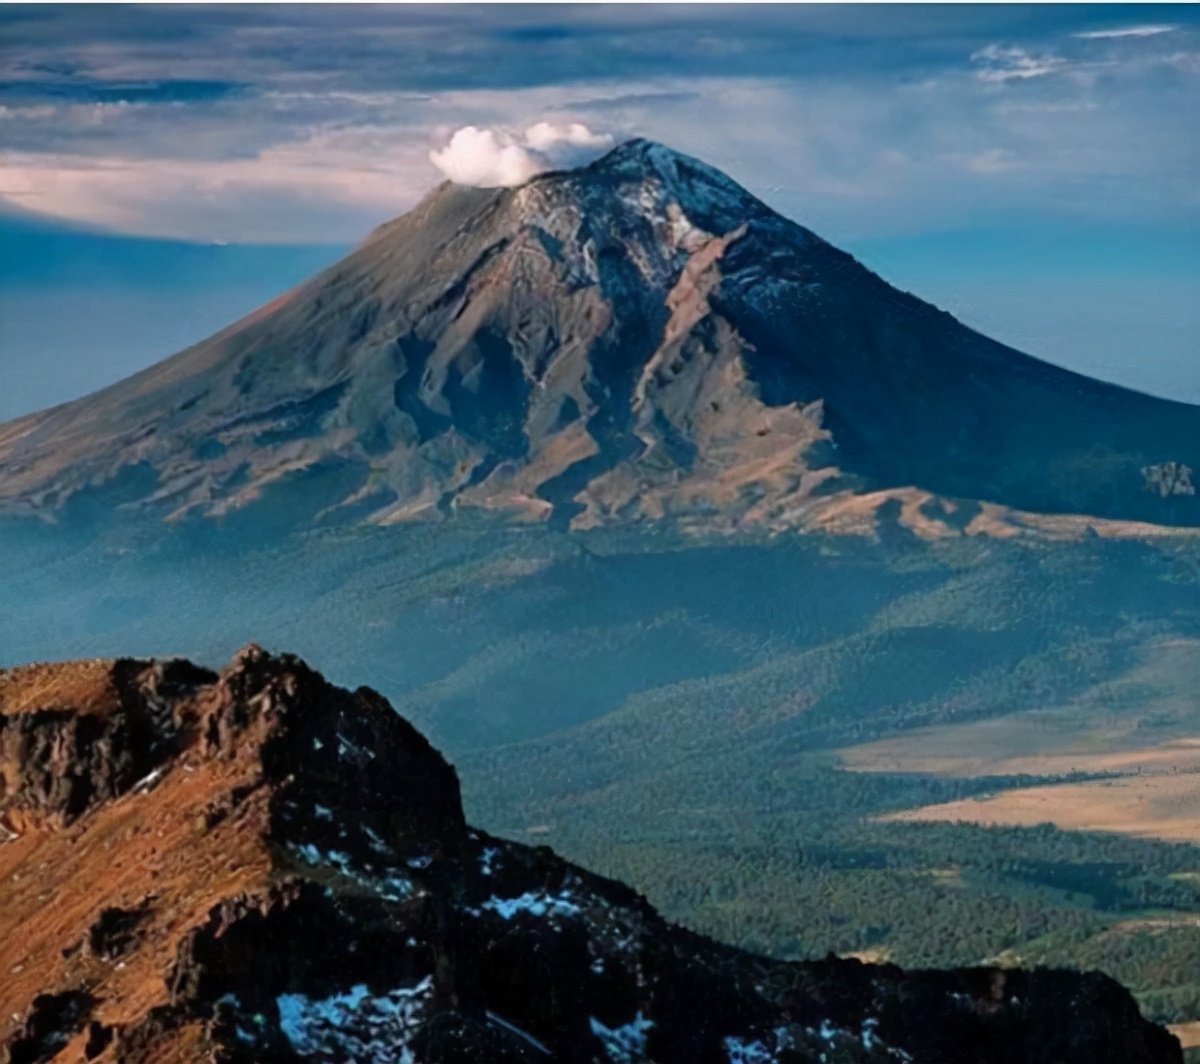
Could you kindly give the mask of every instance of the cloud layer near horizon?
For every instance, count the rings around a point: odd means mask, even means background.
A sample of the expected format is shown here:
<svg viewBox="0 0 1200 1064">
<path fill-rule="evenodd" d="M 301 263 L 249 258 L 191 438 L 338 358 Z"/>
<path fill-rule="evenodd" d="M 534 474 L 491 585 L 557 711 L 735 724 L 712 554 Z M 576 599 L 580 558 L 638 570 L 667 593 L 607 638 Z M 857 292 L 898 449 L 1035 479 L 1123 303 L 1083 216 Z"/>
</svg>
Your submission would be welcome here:
<svg viewBox="0 0 1200 1064">
<path fill-rule="evenodd" d="M 1200 141 L 1193 114 L 1200 89 L 1200 32 L 1190 9 L 1063 8 L 738 8 L 587 7 L 273 8 L 11 8 L 0 53 L 0 205 L 130 233 L 233 242 L 348 242 L 411 206 L 443 174 L 466 184 L 515 184 L 544 168 L 573 165 L 630 134 L 657 138 L 722 168 L 780 210 L 836 238 L 949 228 L 1001 216 L 1091 218 L 1103 224 L 1159 224 L 1196 215 Z"/>
</svg>

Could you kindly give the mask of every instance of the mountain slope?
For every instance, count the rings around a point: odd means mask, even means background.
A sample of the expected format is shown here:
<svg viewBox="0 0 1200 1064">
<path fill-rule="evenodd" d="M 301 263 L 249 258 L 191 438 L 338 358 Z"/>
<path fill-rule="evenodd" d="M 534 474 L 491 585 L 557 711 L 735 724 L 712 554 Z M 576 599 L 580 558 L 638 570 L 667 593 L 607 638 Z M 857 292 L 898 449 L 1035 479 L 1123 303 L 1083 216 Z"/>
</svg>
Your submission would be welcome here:
<svg viewBox="0 0 1200 1064">
<path fill-rule="evenodd" d="M 517 189 L 478 190 L 442 185 L 408 215 L 380 228 L 347 259 L 209 340 L 93 396 L 0 427 L 0 512 L 55 515 L 92 492 L 103 504 L 134 503 L 162 516 L 220 515 L 251 504 L 292 514 L 385 523 L 471 512 L 578 527 L 671 517 L 687 526 L 870 529 L 893 517 L 925 536 L 1012 528 L 1006 509 L 1200 526 L 1200 504 L 1188 471 L 1200 466 L 1200 408 L 1144 396 L 1052 367 L 986 339 L 931 306 L 892 288 L 847 255 L 773 212 L 721 173 L 655 144 L 633 140 L 581 171 L 544 175 Z"/>
<path fill-rule="evenodd" d="M 219 676 L 184 662 L 98 661 L 0 671 L 0 759 L 6 783 L 0 802 L 0 1058 L 12 1064 L 51 1060 L 166 1061 L 336 1060 L 342 1062 L 489 1060 L 752 1062 L 857 1061 L 1042 1061 L 1137 1064 L 1183 1060 L 1177 1040 L 1142 1018 L 1122 987 L 1098 973 L 987 969 L 914 973 L 847 960 L 789 964 L 755 957 L 667 924 L 632 890 L 566 863 L 552 853 L 487 836 L 465 825 L 455 770 L 373 691 L 335 689 L 293 657 L 274 658 L 251 646 Z"/>
</svg>

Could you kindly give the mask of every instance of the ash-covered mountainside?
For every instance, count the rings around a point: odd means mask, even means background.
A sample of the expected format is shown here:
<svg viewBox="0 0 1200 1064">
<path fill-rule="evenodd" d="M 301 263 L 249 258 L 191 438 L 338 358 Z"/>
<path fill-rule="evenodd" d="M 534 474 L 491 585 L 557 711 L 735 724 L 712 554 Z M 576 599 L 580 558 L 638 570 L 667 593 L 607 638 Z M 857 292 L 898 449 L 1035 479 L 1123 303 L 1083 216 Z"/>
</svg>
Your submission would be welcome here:
<svg viewBox="0 0 1200 1064">
<path fill-rule="evenodd" d="M 1136 394 L 1053 367 L 986 339 L 930 305 L 891 287 L 846 254 L 772 211 L 723 174 L 657 144 L 636 139 L 582 170 L 544 175 L 517 189 L 478 190 L 443 184 L 410 213 L 382 227 L 349 257 L 246 319 L 171 359 L 90 397 L 0 427 L 0 512 L 54 517 L 122 504 L 148 509 L 155 517 L 219 516 L 249 506 L 287 528 L 313 519 L 388 523 L 472 514 L 577 527 L 667 519 L 701 529 L 814 527 L 863 532 L 894 519 L 922 535 L 1007 534 L 1029 525 L 1021 510 L 1200 527 L 1200 505 L 1191 470 L 1200 469 L 1200 408 Z"/>
<path fill-rule="evenodd" d="M 352 693 L 330 686 L 300 661 L 250 647 L 219 676 L 184 662 L 95 661 L 0 671 L 0 1058 L 6 1062 L 67 1061 L 563 1061 L 761 1064 L 808 1061 L 1176 1062 L 1183 1059 L 1176 1039 L 1141 1018 L 1131 996 L 1106 976 L 1058 971 L 977 970 L 914 973 L 847 960 L 787 964 L 746 954 L 667 924 L 632 890 L 567 863 L 550 851 L 490 837 L 464 823 L 456 773 L 417 731 L 368 688 Z"/>
</svg>

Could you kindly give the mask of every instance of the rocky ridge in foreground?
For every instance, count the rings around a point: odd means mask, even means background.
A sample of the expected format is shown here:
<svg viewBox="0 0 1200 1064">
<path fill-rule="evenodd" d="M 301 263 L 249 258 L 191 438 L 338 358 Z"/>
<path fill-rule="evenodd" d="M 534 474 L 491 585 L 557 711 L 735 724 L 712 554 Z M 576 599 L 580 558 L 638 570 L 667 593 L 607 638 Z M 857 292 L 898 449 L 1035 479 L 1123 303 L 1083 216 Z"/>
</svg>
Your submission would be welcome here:
<svg viewBox="0 0 1200 1064">
<path fill-rule="evenodd" d="M 297 659 L 248 647 L 219 675 L 184 662 L 99 661 L 23 667 L 0 674 L 0 1060 L 18 1064 L 44 1060 L 155 1061 L 725 1061 L 735 1064 L 799 1061 L 1074 1061 L 1169 1062 L 1182 1060 L 1177 1040 L 1141 1018 L 1130 994 L 1101 974 L 989 969 L 911 973 L 848 959 L 788 964 L 746 954 L 668 924 L 633 890 L 569 864 L 544 847 L 533 848 L 486 835 L 465 824 L 455 770 L 375 691 L 336 689 Z"/>
</svg>

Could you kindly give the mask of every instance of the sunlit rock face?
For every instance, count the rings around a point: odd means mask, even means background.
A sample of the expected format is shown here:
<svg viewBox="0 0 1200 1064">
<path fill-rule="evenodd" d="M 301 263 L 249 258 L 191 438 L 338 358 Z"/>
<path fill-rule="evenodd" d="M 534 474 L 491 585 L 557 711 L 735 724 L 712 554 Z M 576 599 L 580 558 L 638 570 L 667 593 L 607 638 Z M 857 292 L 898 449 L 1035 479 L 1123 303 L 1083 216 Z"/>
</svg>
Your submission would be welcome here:
<svg viewBox="0 0 1200 1064">
<path fill-rule="evenodd" d="M 1130 994 L 1101 974 L 989 969 L 912 973 L 847 959 L 793 964 L 753 956 L 667 924 L 635 891 L 565 862 L 546 847 L 530 848 L 470 828 L 463 817 L 456 771 L 374 691 L 334 688 L 298 660 L 248 647 L 219 675 L 182 662 L 104 661 L 33 666 L 0 673 L 0 971 L 0 1059 L 13 1061 L 409 1061 L 869 1061 L 1177 1062 L 1178 1042 L 1141 1018 Z"/>
<path fill-rule="evenodd" d="M 1132 393 L 1049 366 L 980 336 L 937 309 L 895 289 L 807 229 L 779 216 L 721 173 L 655 143 L 628 141 L 587 168 L 538 176 L 520 187 L 484 190 L 443 184 L 410 213 L 378 229 L 349 257 L 220 334 L 97 395 L 0 427 L 0 512 L 51 517 L 118 504 L 164 519 L 211 518 L 251 508 L 278 524 L 491 519 L 575 528 L 669 521 L 687 529 L 810 528 L 869 533 L 896 522 L 929 539 L 969 532 L 1006 535 L 1046 525 L 1037 514 L 1087 515 L 1105 520 L 1200 526 L 1200 501 L 1174 470 L 1200 468 L 1200 409 Z"/>
</svg>

